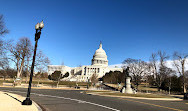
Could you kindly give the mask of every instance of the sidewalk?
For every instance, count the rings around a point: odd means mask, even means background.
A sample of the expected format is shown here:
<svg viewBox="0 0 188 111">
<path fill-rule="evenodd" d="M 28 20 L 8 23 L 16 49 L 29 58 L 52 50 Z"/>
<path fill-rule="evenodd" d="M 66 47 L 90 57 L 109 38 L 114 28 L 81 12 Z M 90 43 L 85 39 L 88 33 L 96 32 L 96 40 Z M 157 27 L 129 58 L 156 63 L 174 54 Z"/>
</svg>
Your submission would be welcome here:
<svg viewBox="0 0 188 111">
<path fill-rule="evenodd" d="M 21 103 L 24 99 L 25 101 L 25 97 L 23 97 L 19 95 L 5 92 L 0 91 L 0 111 L 42 111 L 42 110 L 33 100 L 33 104 L 31 105 L 21 105 Z"/>
</svg>

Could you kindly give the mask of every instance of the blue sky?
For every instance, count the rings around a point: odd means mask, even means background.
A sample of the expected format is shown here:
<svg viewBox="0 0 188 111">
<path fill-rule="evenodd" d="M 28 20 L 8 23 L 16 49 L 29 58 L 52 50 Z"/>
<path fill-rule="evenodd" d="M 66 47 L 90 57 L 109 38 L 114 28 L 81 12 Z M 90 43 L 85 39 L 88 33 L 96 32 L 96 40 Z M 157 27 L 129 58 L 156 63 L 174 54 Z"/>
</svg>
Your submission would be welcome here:
<svg viewBox="0 0 188 111">
<path fill-rule="evenodd" d="M 129 58 L 141 59 L 147 61 L 148 61 L 152 52 L 156 52 L 159 50 L 166 51 L 170 56 L 174 51 L 178 51 L 182 53 L 188 53 L 188 1 L 184 0 L 35 0 L 1 0 L 0 7 L 0 14 L 4 15 L 5 22 L 7 27 L 11 32 L 5 36 L 6 39 L 12 39 L 17 40 L 21 37 L 29 37 L 34 45 L 35 24 L 43 19 L 45 25 L 39 43 L 39 47 L 50 59 L 52 65 L 59 65 L 63 61 L 65 65 L 73 67 L 80 65 L 90 65 L 92 57 L 96 49 L 98 48 L 100 41 L 102 41 L 104 50 L 106 51 L 110 65 L 121 63 L 124 59 Z"/>
</svg>

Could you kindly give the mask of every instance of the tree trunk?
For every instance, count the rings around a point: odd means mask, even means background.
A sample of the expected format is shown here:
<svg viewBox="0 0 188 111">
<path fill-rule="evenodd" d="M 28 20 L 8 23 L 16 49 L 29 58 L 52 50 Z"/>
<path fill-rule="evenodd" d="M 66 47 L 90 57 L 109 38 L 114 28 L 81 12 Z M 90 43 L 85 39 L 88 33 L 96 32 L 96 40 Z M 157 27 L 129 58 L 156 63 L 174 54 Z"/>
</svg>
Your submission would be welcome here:
<svg viewBox="0 0 188 111">
<path fill-rule="evenodd" d="M 158 92 L 160 92 L 160 88 L 161 87 L 157 86 Z"/>
<path fill-rule="evenodd" d="M 57 82 L 57 87 L 56 85 L 57 89 L 59 84 L 59 79 Z"/>
<path fill-rule="evenodd" d="M 17 78 L 20 78 L 22 71 L 24 63 L 24 59 L 23 57 L 21 64 L 19 69 L 18 63 L 17 66 L 18 71 L 17 74 Z"/>
<path fill-rule="evenodd" d="M 17 78 L 20 78 L 20 71 L 18 69 L 17 74 Z"/>
<path fill-rule="evenodd" d="M 186 93 L 185 78 L 185 74 L 184 67 L 184 60 L 182 64 L 182 68 L 183 80 L 183 92 Z"/>
<path fill-rule="evenodd" d="M 136 85 L 136 89 L 138 90 L 138 85 Z"/>
<path fill-rule="evenodd" d="M 22 67 L 20 67 L 17 72 L 17 78 L 20 78 L 22 70 Z"/>
<path fill-rule="evenodd" d="M 148 89 L 147 80 L 146 78 L 146 93 L 148 93 Z"/>
<path fill-rule="evenodd" d="M 19 67 L 17 63 L 17 77 L 15 78 L 20 78 Z"/>
<path fill-rule="evenodd" d="M 184 93 L 186 93 L 186 89 L 185 82 L 183 87 Z"/>
<path fill-rule="evenodd" d="M 37 87 L 39 87 L 39 78 L 38 80 Z"/>
<path fill-rule="evenodd" d="M 28 70 L 29 68 L 29 64 L 28 63 L 30 62 L 27 62 L 27 66 L 26 79 L 26 84 L 28 81 L 29 71 Z"/>
<path fill-rule="evenodd" d="M 28 81 L 28 74 L 27 72 L 26 79 L 26 84 Z"/>
<path fill-rule="evenodd" d="M 17 58 L 16 66 L 17 68 L 17 77 L 15 78 L 20 78 L 19 69 L 19 60 L 21 59 Z"/>
<path fill-rule="evenodd" d="M 170 92 L 171 90 L 171 78 L 170 76 L 169 88 L 169 95 L 172 93 Z"/>
</svg>

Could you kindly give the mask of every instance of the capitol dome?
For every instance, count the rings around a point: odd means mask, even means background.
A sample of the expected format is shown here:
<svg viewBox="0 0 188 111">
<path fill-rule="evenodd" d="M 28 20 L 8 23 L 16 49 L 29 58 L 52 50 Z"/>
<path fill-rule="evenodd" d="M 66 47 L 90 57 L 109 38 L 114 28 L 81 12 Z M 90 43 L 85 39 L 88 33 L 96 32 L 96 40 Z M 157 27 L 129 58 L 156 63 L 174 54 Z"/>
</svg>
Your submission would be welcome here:
<svg viewBox="0 0 188 111">
<path fill-rule="evenodd" d="M 100 43 L 99 47 L 100 48 L 96 50 L 94 56 L 93 54 L 92 65 L 108 66 L 108 62 L 106 53 L 102 48 L 102 43 Z"/>
</svg>

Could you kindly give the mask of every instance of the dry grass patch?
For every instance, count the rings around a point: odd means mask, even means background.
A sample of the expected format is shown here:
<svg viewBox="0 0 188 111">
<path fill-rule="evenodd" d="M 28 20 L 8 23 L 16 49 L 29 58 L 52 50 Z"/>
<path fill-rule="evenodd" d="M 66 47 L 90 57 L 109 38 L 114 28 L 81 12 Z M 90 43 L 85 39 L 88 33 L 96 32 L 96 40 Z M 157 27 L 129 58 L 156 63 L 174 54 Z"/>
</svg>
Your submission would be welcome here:
<svg viewBox="0 0 188 111">
<path fill-rule="evenodd" d="M 108 92 L 109 93 L 113 91 L 101 90 L 90 90 L 88 91 L 84 91 L 87 93 L 104 93 Z"/>
<path fill-rule="evenodd" d="M 117 92 L 114 93 L 110 92 L 102 92 L 104 93 L 100 93 L 100 95 L 106 95 L 119 96 L 124 96 L 137 97 L 151 98 L 173 98 L 173 97 L 165 95 L 149 94 L 144 94 L 140 93 L 136 94 L 128 94 Z"/>
</svg>

